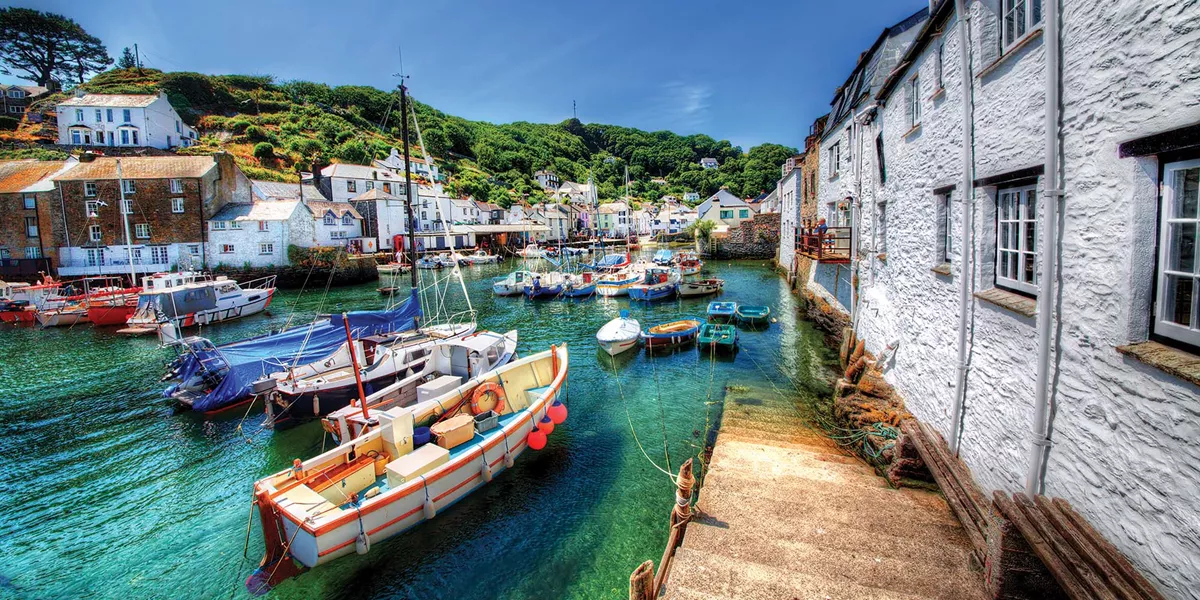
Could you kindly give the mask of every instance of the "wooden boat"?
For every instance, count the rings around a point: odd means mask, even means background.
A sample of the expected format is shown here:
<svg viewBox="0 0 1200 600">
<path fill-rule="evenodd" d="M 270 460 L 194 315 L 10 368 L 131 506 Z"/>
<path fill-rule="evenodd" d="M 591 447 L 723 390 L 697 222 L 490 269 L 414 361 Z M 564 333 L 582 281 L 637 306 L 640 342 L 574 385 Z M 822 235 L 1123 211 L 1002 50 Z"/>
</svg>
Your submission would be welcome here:
<svg viewBox="0 0 1200 600">
<path fill-rule="evenodd" d="M 678 267 L 684 276 L 699 274 L 703 266 L 703 262 L 697 257 L 695 253 L 687 252 L 689 253 L 681 253 L 678 258 Z"/>
<path fill-rule="evenodd" d="M 566 275 L 556 272 L 551 272 L 532 277 L 527 283 L 523 291 L 525 296 L 530 299 L 556 298 L 562 293 L 566 284 Z"/>
<path fill-rule="evenodd" d="M 669 249 L 662 249 L 656 251 L 652 259 L 655 264 L 663 266 L 669 266 L 675 261 L 674 253 Z"/>
<path fill-rule="evenodd" d="M 81 303 L 74 303 L 58 308 L 44 310 L 36 312 L 36 321 L 44 328 L 64 326 L 71 326 L 80 323 L 88 323 L 88 309 Z"/>
<path fill-rule="evenodd" d="M 644 263 L 637 263 L 617 272 L 604 275 L 597 281 L 597 293 L 602 296 L 609 297 L 628 295 L 630 287 L 640 282 L 644 275 L 646 267 Z"/>
<path fill-rule="evenodd" d="M 377 273 L 381 276 L 392 276 L 400 274 L 408 273 L 410 269 L 409 265 L 397 262 L 389 262 L 389 263 L 377 265 Z"/>
<path fill-rule="evenodd" d="M 691 297 L 702 296 L 717 293 L 723 290 L 724 281 L 720 279 L 704 279 L 706 280 L 688 281 L 679 282 L 678 295 L 682 297 Z"/>
<path fill-rule="evenodd" d="M 630 318 L 628 311 L 622 310 L 619 317 L 610 321 L 597 332 L 596 337 L 601 349 L 613 356 L 637 347 L 641 332 L 639 322 L 635 319 Z"/>
<path fill-rule="evenodd" d="M 645 272 L 642 281 L 629 287 L 629 295 L 631 299 L 650 301 L 674 297 L 682 275 L 677 270 L 665 267 L 652 267 Z"/>
<path fill-rule="evenodd" d="M 596 292 L 597 284 L 594 274 L 589 272 L 576 275 L 568 275 L 562 294 L 563 298 L 586 298 L 591 296 Z"/>
<path fill-rule="evenodd" d="M 697 348 L 702 351 L 731 351 L 736 350 L 739 334 L 734 326 L 727 324 L 704 323 L 700 328 L 697 338 Z"/>
<path fill-rule="evenodd" d="M 708 317 L 712 320 L 717 321 L 728 321 L 734 318 L 738 307 L 737 302 L 725 301 L 714 301 L 709 303 L 707 310 Z"/>
<path fill-rule="evenodd" d="M 539 273 L 526 270 L 519 270 L 511 273 L 506 277 L 498 279 L 493 282 L 493 293 L 498 296 L 512 296 L 522 294 L 528 282 L 541 275 Z"/>
<path fill-rule="evenodd" d="M 412 529 L 491 481 L 504 470 L 512 467 L 527 448 L 543 449 L 551 423 L 560 426 L 568 414 L 563 400 L 568 371 L 568 353 L 565 345 L 514 362 L 436 398 L 405 407 L 370 412 L 363 406 L 363 417 L 378 421 L 368 432 L 306 461 L 296 460 L 293 467 L 255 481 L 253 492 L 262 527 L 265 551 L 258 570 L 246 580 L 247 589 L 258 595 L 288 578 L 351 553 L 366 554 L 374 544 Z M 437 443 L 414 444 L 418 428 L 436 426 L 448 429 Z M 460 419 L 477 424 L 459 427 Z"/>
<path fill-rule="evenodd" d="M 682 320 L 659 325 L 648 329 L 641 334 L 641 338 L 648 349 L 674 348 L 694 341 L 697 337 L 702 323 L 696 320 Z"/>
<path fill-rule="evenodd" d="M 748 305 L 738 305 L 735 311 L 736 317 L 739 323 L 750 325 L 759 325 L 769 323 L 770 310 L 770 306 Z"/>
<path fill-rule="evenodd" d="M 64 283 L 64 290 L 80 292 L 61 298 L 66 304 L 57 308 L 44 309 L 38 313 L 38 321 L 43 327 L 70 326 L 80 323 L 93 321 L 93 314 L 99 318 L 97 325 L 123 324 L 132 313 L 137 304 L 137 296 L 143 289 L 139 287 L 126 288 L 122 285 L 120 277 L 111 276 L 85 277 L 84 279 Z"/>
</svg>

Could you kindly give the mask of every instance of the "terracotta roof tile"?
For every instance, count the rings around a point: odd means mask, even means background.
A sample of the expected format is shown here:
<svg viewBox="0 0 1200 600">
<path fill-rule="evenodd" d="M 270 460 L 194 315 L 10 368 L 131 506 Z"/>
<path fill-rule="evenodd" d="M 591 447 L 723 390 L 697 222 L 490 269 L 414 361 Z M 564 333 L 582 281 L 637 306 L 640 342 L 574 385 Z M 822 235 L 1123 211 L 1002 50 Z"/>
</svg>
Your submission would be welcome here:
<svg viewBox="0 0 1200 600">
<path fill-rule="evenodd" d="M 61 161 L 17 160 L 0 162 L 0 193 L 17 193 L 60 170 L 66 163 Z"/>
</svg>

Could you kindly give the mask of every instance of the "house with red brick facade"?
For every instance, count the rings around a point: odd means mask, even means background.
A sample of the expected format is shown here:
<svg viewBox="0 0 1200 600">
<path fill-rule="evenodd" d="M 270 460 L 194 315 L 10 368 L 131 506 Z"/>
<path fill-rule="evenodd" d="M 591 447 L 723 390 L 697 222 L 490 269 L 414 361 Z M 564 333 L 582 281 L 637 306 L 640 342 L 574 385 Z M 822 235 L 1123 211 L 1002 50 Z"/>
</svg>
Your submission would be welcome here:
<svg viewBox="0 0 1200 600">
<path fill-rule="evenodd" d="M 58 214 L 60 204 L 51 177 L 75 166 L 76 160 L 52 161 L 22 160 L 0 162 L 0 278 L 21 279 L 37 275 L 38 271 L 52 272 L 57 256 L 58 241 L 62 236 L 61 224 L 53 217 Z"/>
<path fill-rule="evenodd" d="M 131 269 L 140 274 L 180 268 L 200 268 L 212 262 L 206 251 L 207 232 L 205 222 L 230 202 L 250 203 L 251 183 L 237 167 L 231 155 L 218 153 L 212 156 L 129 157 L 123 158 L 98 157 L 83 161 L 53 178 L 60 195 L 60 205 L 57 215 L 63 235 L 59 252 L 58 273 L 63 276 L 129 273 Z M 127 240 L 124 222 L 127 216 L 129 224 Z"/>
</svg>

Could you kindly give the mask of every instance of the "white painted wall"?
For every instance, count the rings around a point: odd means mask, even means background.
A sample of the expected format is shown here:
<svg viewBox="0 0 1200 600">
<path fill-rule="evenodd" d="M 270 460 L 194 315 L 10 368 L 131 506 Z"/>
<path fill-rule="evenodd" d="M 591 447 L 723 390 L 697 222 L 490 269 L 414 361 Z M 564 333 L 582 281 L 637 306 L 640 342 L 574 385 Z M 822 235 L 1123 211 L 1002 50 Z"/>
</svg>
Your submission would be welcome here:
<svg viewBox="0 0 1200 600">
<path fill-rule="evenodd" d="M 1171 598 L 1200 598 L 1200 420 L 1200 388 L 1119 354 L 1115 347 L 1147 338 L 1154 259 L 1158 166 L 1156 159 L 1118 158 L 1117 145 L 1122 141 L 1200 122 L 1200 79 L 1179 76 L 1200 65 L 1200 28 L 1187 0 L 1091 2 L 1087 0 L 1063 0 L 1064 207 L 1061 234 L 1061 283 L 1054 398 L 1053 443 L 1046 472 L 1046 494 L 1066 498 Z M 903 87 L 894 92 L 876 124 L 884 134 L 888 181 L 864 186 L 859 334 L 877 356 L 893 340 L 901 343 L 885 374 L 915 415 L 948 434 L 954 382 L 961 247 L 955 246 L 950 277 L 932 273 L 937 219 L 933 189 L 961 178 L 961 83 L 957 69 L 960 44 L 953 19 L 946 28 L 945 96 L 933 97 L 933 43 L 916 64 L 924 86 L 921 129 L 908 134 Z M 974 298 L 970 305 L 973 328 L 961 454 L 984 489 L 1022 490 L 1030 441 L 1037 351 L 1035 320 Z M 975 107 L 976 177 L 985 177 L 1040 163 L 1044 160 L 1044 45 L 1040 35 L 978 77 L 998 56 L 998 1 L 971 1 Z M 977 266 L 972 293 L 994 286 L 995 188 L 979 188 L 974 195 Z M 887 201 L 886 263 L 870 252 L 876 225 L 868 188 Z M 831 183 L 825 161 L 831 140 L 823 143 L 819 210 L 847 192 L 848 170 Z M 953 203 L 955 238 L 961 240 L 961 202 Z"/>
<path fill-rule="evenodd" d="M 800 201 L 801 169 L 797 168 L 788 173 L 777 185 L 776 194 L 780 201 L 781 222 L 779 254 L 779 262 L 790 274 L 794 274 L 794 263 L 796 240 L 796 229 L 799 223 Z"/>
<path fill-rule="evenodd" d="M 59 144 L 72 145 L 71 129 L 79 125 L 86 126 L 92 133 L 92 145 L 103 146 L 145 146 L 163 149 L 189 145 L 196 137 L 194 130 L 187 126 L 170 104 L 165 95 L 161 94 L 147 107 L 97 106 L 73 104 L 71 98 L 57 105 L 57 118 L 59 126 Z M 120 132 L 122 128 L 138 131 L 138 143 L 134 144 L 131 137 L 128 143 L 122 143 Z M 123 110 L 130 110 L 130 121 L 125 123 Z M 83 110 L 83 120 L 77 119 L 76 109 Z M 113 120 L 109 122 L 107 111 L 112 108 Z M 111 145 L 108 138 L 110 132 L 114 134 Z M 100 120 L 96 118 L 96 110 L 100 110 Z"/>
</svg>

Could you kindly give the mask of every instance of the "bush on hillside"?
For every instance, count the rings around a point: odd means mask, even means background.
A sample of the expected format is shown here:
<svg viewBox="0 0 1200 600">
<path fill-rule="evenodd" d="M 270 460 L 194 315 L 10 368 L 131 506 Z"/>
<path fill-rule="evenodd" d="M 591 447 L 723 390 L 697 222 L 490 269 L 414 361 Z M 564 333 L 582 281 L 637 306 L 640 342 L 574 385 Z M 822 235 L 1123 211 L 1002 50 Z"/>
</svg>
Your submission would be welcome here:
<svg viewBox="0 0 1200 600">
<path fill-rule="evenodd" d="M 255 157 L 264 162 L 275 158 L 274 150 L 274 146 L 267 142 L 260 142 L 254 146 L 253 153 Z"/>
<path fill-rule="evenodd" d="M 0 116 L 0 130 L 9 131 L 16 131 L 21 121 L 15 118 L 6 116 Z"/>
</svg>

